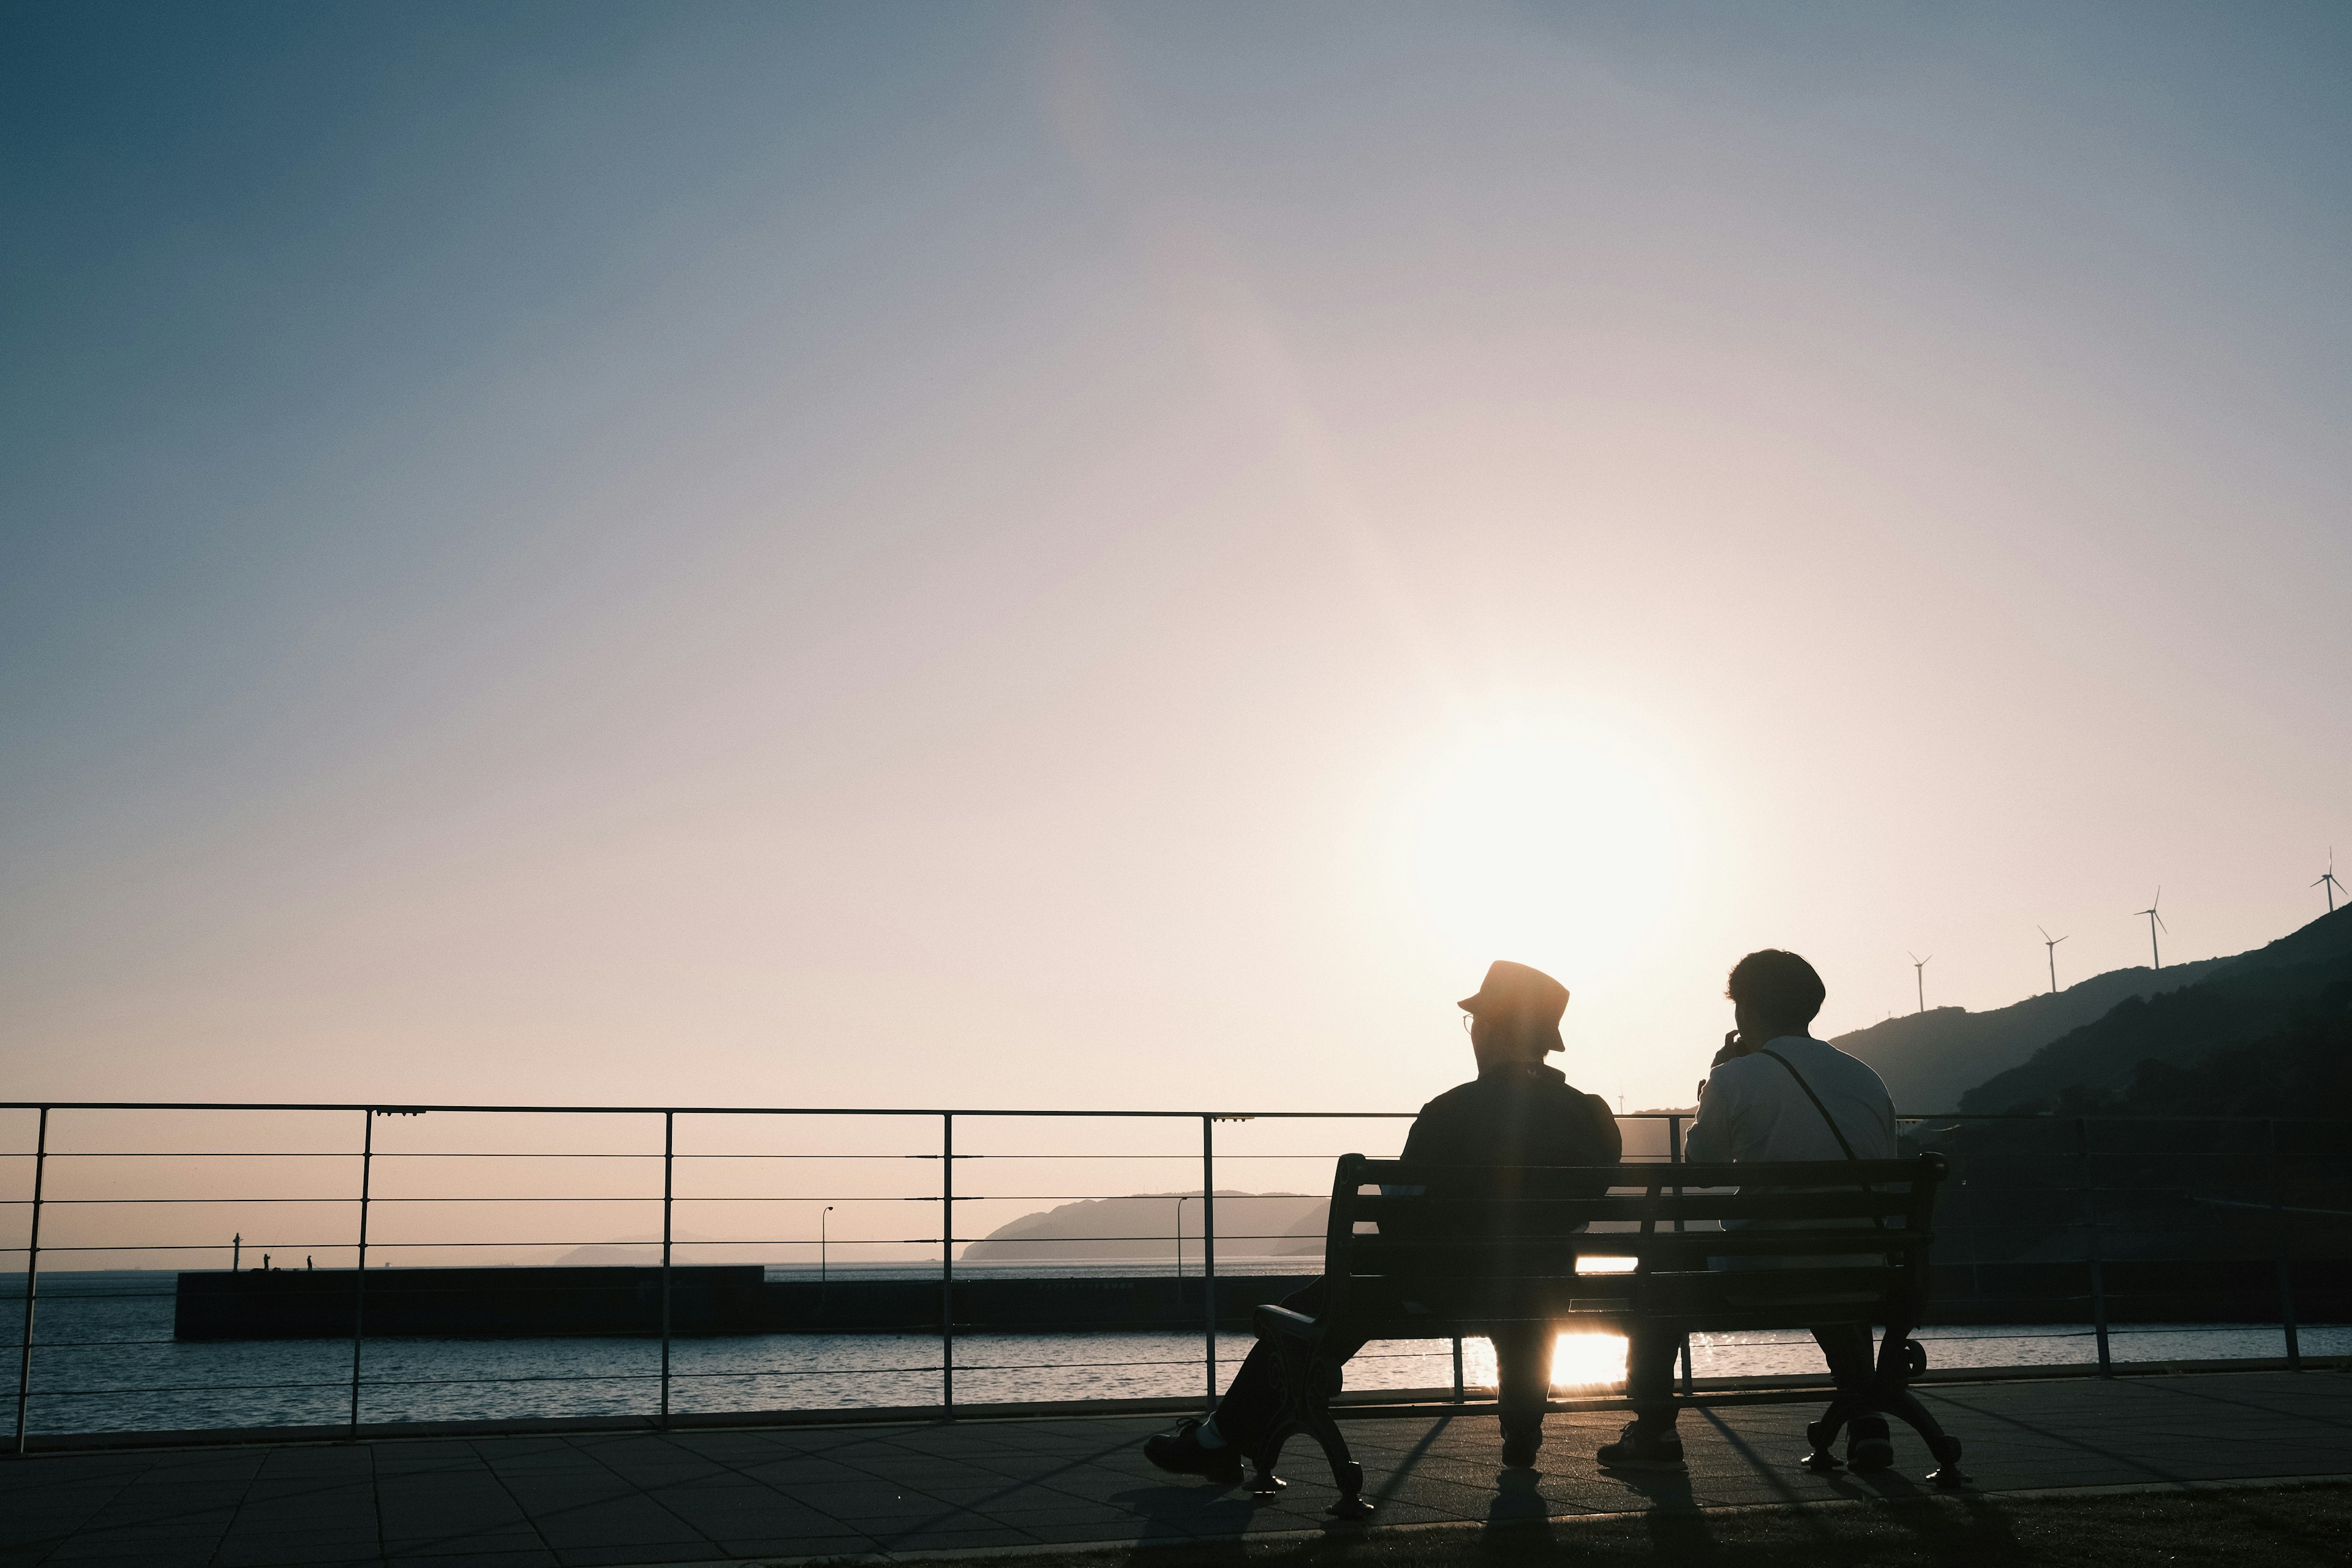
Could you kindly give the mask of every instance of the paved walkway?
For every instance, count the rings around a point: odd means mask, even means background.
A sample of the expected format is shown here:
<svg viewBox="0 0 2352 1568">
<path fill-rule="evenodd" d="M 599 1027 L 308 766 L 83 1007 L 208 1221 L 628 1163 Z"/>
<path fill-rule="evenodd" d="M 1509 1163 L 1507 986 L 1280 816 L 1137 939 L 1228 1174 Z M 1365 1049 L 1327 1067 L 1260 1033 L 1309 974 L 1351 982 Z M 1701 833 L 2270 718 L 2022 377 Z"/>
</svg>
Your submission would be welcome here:
<svg viewBox="0 0 2352 1568">
<path fill-rule="evenodd" d="M 351 1444 L 62 1454 L 0 1463 L 0 1568 L 118 1562 L 147 1568 L 238 1568 L 265 1564 L 430 1563 L 436 1568 L 559 1568 L 1079 1542 L 1161 1542 L 1323 1527 L 1328 1477 L 1310 1442 L 1295 1438 L 1284 1469 L 1293 1486 L 1277 1503 L 1161 1476 L 1141 1459 L 1137 1445 L 1165 1419 L 1077 1417 L 907 1426 L 379 1440 Z M 2352 1373 L 2234 1373 L 1934 1386 L 1921 1394 L 1969 1448 L 1965 1467 L 1986 1491 L 2352 1473 Z M 1869 1483 L 1796 1468 L 1811 1405 L 1735 1404 L 1685 1414 L 1688 1475 L 1618 1478 L 1597 1471 L 1590 1456 L 1622 1416 L 1556 1413 L 1539 1471 L 1500 1472 L 1492 1415 L 1357 1418 L 1345 1423 L 1380 1507 L 1375 1524 L 1440 1521 L 1505 1521 L 1538 1516 L 1916 1494 L 1925 1455 L 1898 1426 L 1899 1468 Z"/>
</svg>

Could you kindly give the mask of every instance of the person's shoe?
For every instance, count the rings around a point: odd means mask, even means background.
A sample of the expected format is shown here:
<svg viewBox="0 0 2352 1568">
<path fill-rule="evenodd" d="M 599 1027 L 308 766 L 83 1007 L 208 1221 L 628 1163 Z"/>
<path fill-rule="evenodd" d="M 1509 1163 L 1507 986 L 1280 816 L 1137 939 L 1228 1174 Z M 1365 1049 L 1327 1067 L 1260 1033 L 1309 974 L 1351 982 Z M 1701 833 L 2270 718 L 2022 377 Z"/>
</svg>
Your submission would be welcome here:
<svg viewBox="0 0 2352 1568">
<path fill-rule="evenodd" d="M 1238 1449 L 1230 1444 L 1213 1449 L 1201 1445 L 1196 1434 L 1202 1423 L 1196 1419 L 1184 1421 L 1175 1431 L 1152 1435 L 1144 1446 L 1145 1457 L 1159 1468 L 1173 1474 L 1200 1476 L 1224 1485 L 1238 1485 L 1243 1479 L 1242 1457 Z"/>
<path fill-rule="evenodd" d="M 1895 1463 L 1895 1454 L 1887 1422 L 1883 1417 L 1866 1416 L 1853 1420 L 1849 1428 L 1846 1462 L 1853 1470 L 1863 1472 L 1886 1469 Z"/>
<path fill-rule="evenodd" d="M 1596 1453 L 1597 1462 L 1604 1468 L 1672 1469 L 1684 1468 L 1684 1454 L 1680 1438 L 1670 1427 L 1663 1433 L 1645 1431 L 1640 1420 L 1627 1423 L 1618 1441 L 1602 1446 Z"/>
<path fill-rule="evenodd" d="M 1502 1447 L 1502 1463 L 1507 1468 L 1532 1468 L 1543 1440 L 1542 1433 L 1538 1430 L 1532 1432 L 1506 1433 Z"/>
</svg>

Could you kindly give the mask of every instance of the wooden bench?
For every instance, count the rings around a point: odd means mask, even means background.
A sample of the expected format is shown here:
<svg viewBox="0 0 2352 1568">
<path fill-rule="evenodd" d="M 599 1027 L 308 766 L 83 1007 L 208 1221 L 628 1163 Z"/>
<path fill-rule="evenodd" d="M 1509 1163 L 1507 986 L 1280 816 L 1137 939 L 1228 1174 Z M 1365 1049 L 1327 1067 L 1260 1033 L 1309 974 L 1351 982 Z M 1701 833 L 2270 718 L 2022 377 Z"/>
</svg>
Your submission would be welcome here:
<svg viewBox="0 0 2352 1568">
<path fill-rule="evenodd" d="M 1933 1203 L 1947 1164 L 1933 1153 L 1902 1161 L 1725 1164 L 1632 1163 L 1602 1167 L 1444 1166 L 1343 1155 L 1335 1172 L 1326 1245 L 1327 1295 L 1319 1316 L 1264 1305 L 1254 1313 L 1255 1333 L 1276 1351 L 1287 1396 L 1285 1416 L 1253 1458 L 1261 1497 L 1280 1487 L 1273 1468 L 1288 1436 L 1305 1431 L 1322 1446 L 1341 1494 L 1331 1513 L 1354 1518 L 1370 1511 L 1361 1473 L 1328 1407 L 1346 1356 L 1369 1341 L 1485 1337 L 1538 1318 L 1559 1329 L 1671 1334 L 1854 1324 L 1885 1326 L 1870 1385 L 1839 1394 L 1808 1430 L 1810 1468 L 1837 1468 L 1829 1446 L 1853 1417 L 1879 1411 L 1904 1420 L 1922 1436 L 1939 1466 L 1927 1479 L 1945 1488 L 1961 1485 L 1959 1447 L 1905 1387 L 1925 1366 L 1924 1352 L 1909 1336 L 1925 1310 Z M 1577 1272 L 1582 1258 L 1633 1258 L 1631 1272 Z"/>
</svg>

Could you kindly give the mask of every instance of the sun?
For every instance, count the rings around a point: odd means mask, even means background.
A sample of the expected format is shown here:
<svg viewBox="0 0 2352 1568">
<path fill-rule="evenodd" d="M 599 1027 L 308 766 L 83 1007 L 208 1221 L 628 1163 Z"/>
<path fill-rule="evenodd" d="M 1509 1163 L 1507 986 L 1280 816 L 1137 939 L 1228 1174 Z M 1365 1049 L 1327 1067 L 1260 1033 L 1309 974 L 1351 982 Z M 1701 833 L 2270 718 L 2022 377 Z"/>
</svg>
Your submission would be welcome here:
<svg viewBox="0 0 2352 1568">
<path fill-rule="evenodd" d="M 1630 952 L 1658 924 L 1684 878 L 1687 856 L 1686 816 L 1672 772 L 1596 723 L 1492 725 L 1474 732 L 1430 765 L 1408 790 L 1400 842 L 1407 896 L 1441 940 L 1468 955 L 1514 955 L 1542 967 L 1548 960 L 1581 968 L 1606 965 Z"/>
</svg>

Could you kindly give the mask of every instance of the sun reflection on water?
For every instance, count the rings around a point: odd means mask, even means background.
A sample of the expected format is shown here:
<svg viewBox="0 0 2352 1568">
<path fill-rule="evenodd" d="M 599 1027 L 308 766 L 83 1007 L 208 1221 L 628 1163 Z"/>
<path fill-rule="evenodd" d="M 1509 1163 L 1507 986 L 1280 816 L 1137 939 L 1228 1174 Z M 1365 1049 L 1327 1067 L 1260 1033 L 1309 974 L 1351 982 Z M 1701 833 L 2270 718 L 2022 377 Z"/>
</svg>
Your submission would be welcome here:
<svg viewBox="0 0 2352 1568">
<path fill-rule="evenodd" d="M 1560 1334 L 1556 1342 L 1551 1372 L 1551 1386 L 1556 1389 L 1589 1389 L 1623 1382 L 1628 1342 L 1622 1335 L 1588 1332 Z M 1464 1373 L 1466 1386 L 1490 1389 L 1497 1384 L 1497 1365 L 1492 1342 L 1485 1339 L 1467 1339 L 1464 1344 Z"/>
</svg>

